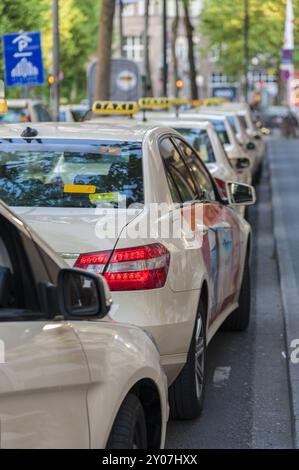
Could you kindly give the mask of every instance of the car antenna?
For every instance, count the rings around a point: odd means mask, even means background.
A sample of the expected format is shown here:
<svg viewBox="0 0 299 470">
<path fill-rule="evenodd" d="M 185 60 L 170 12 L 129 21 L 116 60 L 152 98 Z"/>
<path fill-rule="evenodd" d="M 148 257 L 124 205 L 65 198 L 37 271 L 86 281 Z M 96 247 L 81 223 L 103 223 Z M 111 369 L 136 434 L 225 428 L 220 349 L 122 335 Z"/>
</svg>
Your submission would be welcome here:
<svg viewBox="0 0 299 470">
<path fill-rule="evenodd" d="M 28 127 L 25 128 L 21 134 L 21 137 L 25 138 L 29 138 L 36 137 L 38 135 L 38 131 L 35 129 L 28 126 Z"/>
</svg>

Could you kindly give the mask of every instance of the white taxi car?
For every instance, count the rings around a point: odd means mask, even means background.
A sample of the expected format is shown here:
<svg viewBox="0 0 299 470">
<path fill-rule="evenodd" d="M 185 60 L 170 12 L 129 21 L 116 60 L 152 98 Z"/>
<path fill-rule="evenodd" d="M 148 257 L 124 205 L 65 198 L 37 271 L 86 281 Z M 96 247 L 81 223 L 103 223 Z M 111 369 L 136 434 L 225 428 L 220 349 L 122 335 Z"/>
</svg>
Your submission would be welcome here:
<svg viewBox="0 0 299 470">
<path fill-rule="evenodd" d="M 262 137 L 262 135 L 260 131 L 257 127 L 254 122 L 252 113 L 250 107 L 247 103 L 231 103 L 225 104 L 220 105 L 220 109 L 228 110 L 236 112 L 240 118 L 243 125 L 246 129 L 249 136 L 256 145 L 259 161 L 260 165 L 265 157 L 266 150 L 266 146 L 265 142 Z"/>
<path fill-rule="evenodd" d="M 194 114 L 180 113 L 179 117 L 173 114 L 159 113 L 147 115 L 147 122 L 158 125 L 168 126 L 174 129 L 184 136 L 184 137 L 197 151 L 200 157 L 204 162 L 217 183 L 219 190 L 225 194 L 227 181 L 237 181 L 247 184 L 251 184 L 250 163 L 249 159 L 242 155 L 241 158 L 233 159 L 229 158 L 225 146 L 228 142 L 226 132 L 222 130 L 220 132 L 215 125 L 216 120 L 213 123 L 209 115 L 201 117 L 200 114 Z M 247 167 L 242 169 L 242 162 Z"/>
<path fill-rule="evenodd" d="M 178 418 L 194 418 L 200 414 L 204 396 L 206 347 L 220 326 L 233 330 L 242 330 L 247 327 L 250 315 L 250 286 L 249 281 L 251 238 L 251 227 L 233 208 L 239 205 L 250 205 L 256 201 L 253 187 L 227 182 L 227 199 L 222 199 L 213 180 L 195 151 L 182 136 L 171 128 L 138 125 L 132 121 L 131 127 L 108 122 L 107 124 L 86 123 L 80 124 L 41 124 L 29 129 L 22 125 L 0 126 L 0 197 L 19 214 L 71 265 L 104 275 L 113 293 L 115 308 L 113 319 L 143 327 L 154 337 L 160 351 L 162 363 L 171 386 L 169 396 L 172 416 Z"/>
<path fill-rule="evenodd" d="M 20 219 L 0 202 L 0 430 L 1 448 L 94 448 L 125 449 L 142 448 L 157 449 L 164 446 L 166 425 L 168 414 L 166 378 L 159 364 L 160 355 L 149 336 L 139 328 L 110 321 L 109 314 L 113 309 L 110 292 L 104 279 L 89 272 L 71 269 Z"/>
<path fill-rule="evenodd" d="M 238 140 L 231 124 L 227 116 L 223 113 L 208 109 L 199 109 L 198 113 L 194 114 L 194 111 L 188 113 L 192 119 L 195 118 L 200 121 L 204 121 L 208 120 L 213 125 L 217 132 L 227 154 L 234 168 L 238 174 L 239 181 L 249 184 L 252 184 L 253 171 L 255 164 L 253 157 L 242 147 Z"/>
</svg>

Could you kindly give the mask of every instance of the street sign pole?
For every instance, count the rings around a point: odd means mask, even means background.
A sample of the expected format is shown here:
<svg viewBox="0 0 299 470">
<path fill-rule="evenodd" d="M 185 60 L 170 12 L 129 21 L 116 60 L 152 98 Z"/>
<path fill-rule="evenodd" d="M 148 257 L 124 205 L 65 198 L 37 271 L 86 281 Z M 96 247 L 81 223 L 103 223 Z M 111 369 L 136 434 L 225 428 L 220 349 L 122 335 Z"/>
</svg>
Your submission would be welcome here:
<svg viewBox="0 0 299 470">
<path fill-rule="evenodd" d="M 53 75 L 54 79 L 53 88 L 53 104 L 52 102 L 53 110 L 53 117 L 54 121 L 59 121 L 59 110 L 60 96 L 59 73 L 59 0 L 53 0 Z"/>
<path fill-rule="evenodd" d="M 167 51 L 167 1 L 163 0 L 163 93 L 166 98 L 168 95 L 168 72 Z"/>
</svg>

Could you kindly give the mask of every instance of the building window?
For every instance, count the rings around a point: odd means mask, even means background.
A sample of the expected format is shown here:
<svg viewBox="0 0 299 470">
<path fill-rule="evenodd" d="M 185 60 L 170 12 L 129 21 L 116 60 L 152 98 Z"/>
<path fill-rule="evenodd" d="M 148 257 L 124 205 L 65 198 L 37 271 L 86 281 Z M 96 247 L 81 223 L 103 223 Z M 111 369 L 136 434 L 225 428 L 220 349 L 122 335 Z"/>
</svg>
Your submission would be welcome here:
<svg viewBox="0 0 299 470">
<path fill-rule="evenodd" d="M 144 54 L 144 41 L 143 36 L 128 36 L 124 38 L 124 49 L 125 57 L 130 60 L 137 61 L 135 62 L 140 62 L 143 60 Z"/>
</svg>

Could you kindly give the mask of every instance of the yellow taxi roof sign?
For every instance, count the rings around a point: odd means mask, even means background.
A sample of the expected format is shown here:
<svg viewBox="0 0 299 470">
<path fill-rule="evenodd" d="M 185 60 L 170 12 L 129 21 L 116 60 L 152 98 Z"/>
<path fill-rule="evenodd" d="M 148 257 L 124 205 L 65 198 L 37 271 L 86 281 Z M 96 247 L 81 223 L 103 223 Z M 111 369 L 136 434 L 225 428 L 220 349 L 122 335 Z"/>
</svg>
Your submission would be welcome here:
<svg viewBox="0 0 299 470">
<path fill-rule="evenodd" d="M 174 106 L 191 106 L 191 101 L 187 99 L 179 98 L 175 98 L 171 99 L 171 104 Z"/>
<path fill-rule="evenodd" d="M 195 108 L 195 107 L 199 107 L 204 105 L 204 102 L 201 100 L 192 100 L 191 102 L 191 106 Z"/>
<path fill-rule="evenodd" d="M 94 114 L 103 115 L 129 115 L 131 116 L 137 113 L 139 109 L 137 103 L 133 101 L 129 102 L 113 101 L 96 101 L 93 105 L 92 110 Z"/>
<path fill-rule="evenodd" d="M 211 97 L 213 98 L 209 98 L 204 101 L 204 105 L 207 106 L 219 105 L 222 104 L 230 102 L 227 99 L 218 97 Z"/>
<path fill-rule="evenodd" d="M 141 98 L 139 101 L 139 106 L 141 110 L 163 109 L 168 109 L 171 105 L 171 100 L 167 98 Z"/>
</svg>

